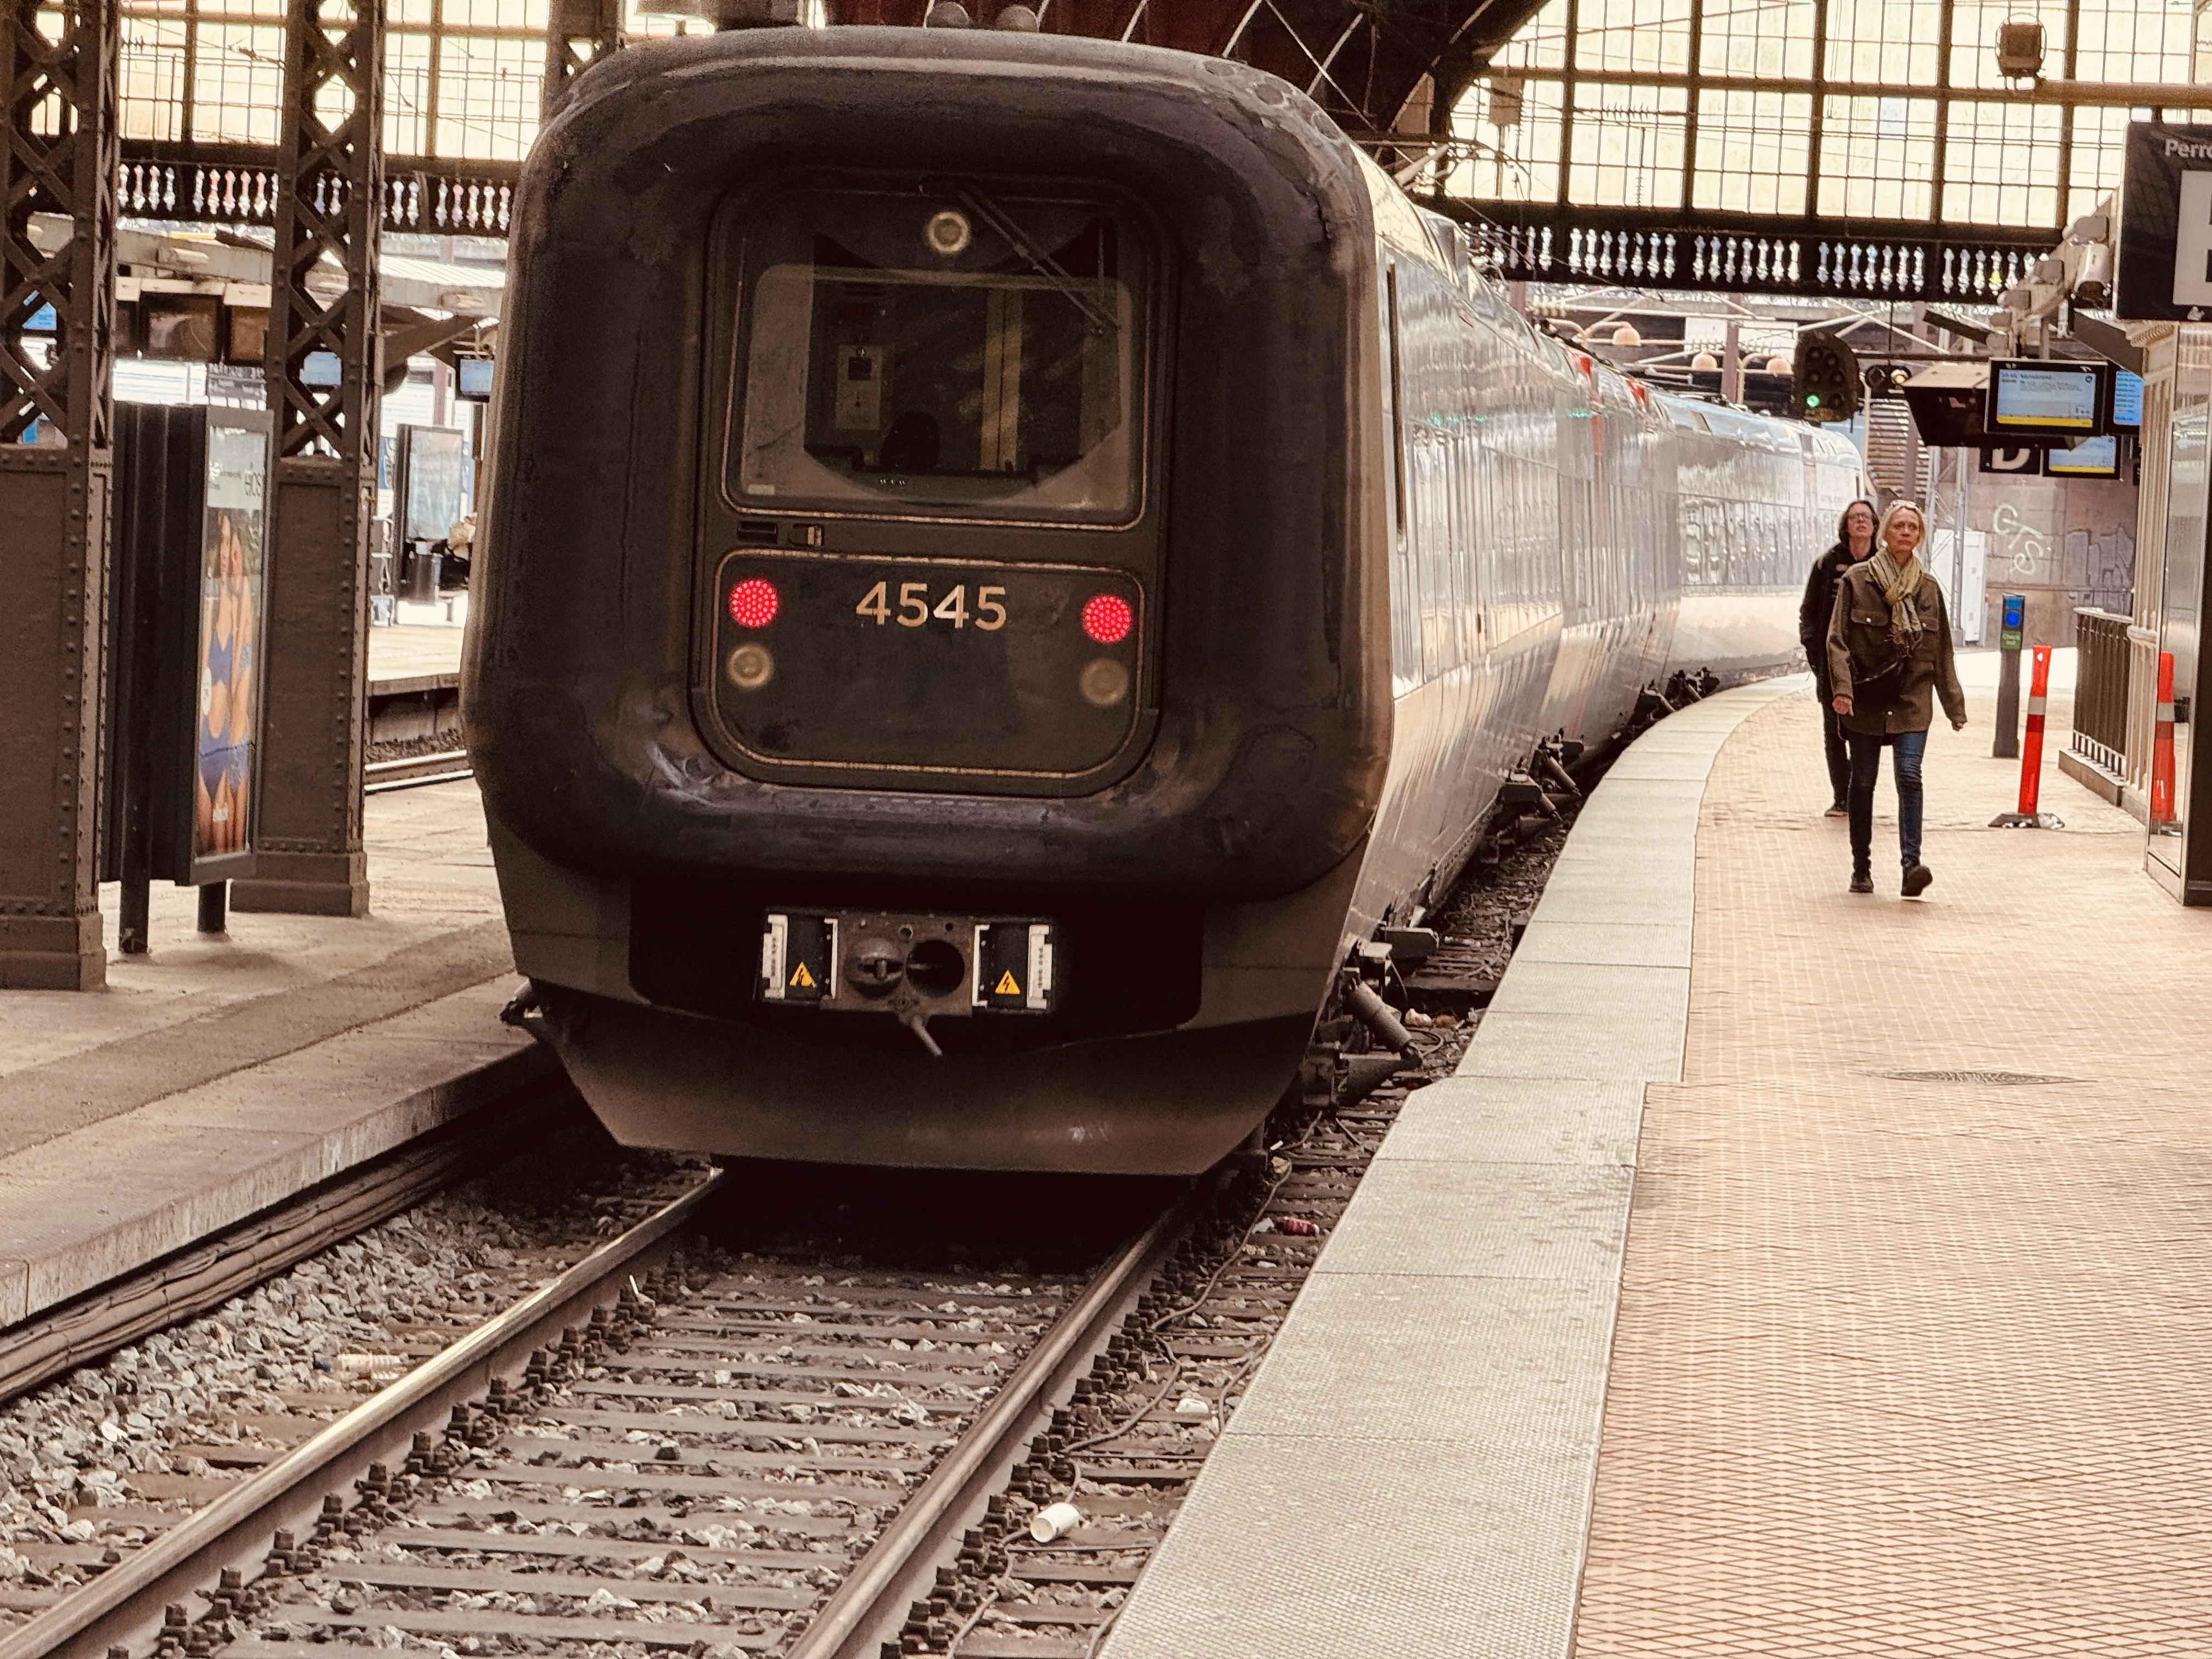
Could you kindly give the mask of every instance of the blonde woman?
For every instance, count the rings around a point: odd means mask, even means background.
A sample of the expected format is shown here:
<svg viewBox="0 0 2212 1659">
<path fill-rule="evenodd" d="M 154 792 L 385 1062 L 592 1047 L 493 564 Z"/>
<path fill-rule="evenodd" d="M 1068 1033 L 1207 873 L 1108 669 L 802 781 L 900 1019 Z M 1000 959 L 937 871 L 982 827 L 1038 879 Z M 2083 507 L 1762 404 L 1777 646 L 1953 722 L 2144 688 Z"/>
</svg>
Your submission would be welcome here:
<svg viewBox="0 0 2212 1659">
<path fill-rule="evenodd" d="M 1853 865 L 1850 891 L 1872 894 L 1871 857 L 1873 799 L 1884 746 L 1893 748 L 1904 896 L 1917 897 L 1930 885 L 1934 875 L 1921 860 L 1923 805 L 1922 763 L 1936 697 L 1955 731 L 1966 724 L 1966 707 L 1955 669 L 1949 623 L 1941 588 L 1917 556 L 1926 534 L 1923 514 L 1911 501 L 1898 501 L 1881 516 L 1874 556 L 1843 573 L 1838 582 L 1826 641 L 1833 707 L 1850 750 L 1849 817 Z"/>
</svg>

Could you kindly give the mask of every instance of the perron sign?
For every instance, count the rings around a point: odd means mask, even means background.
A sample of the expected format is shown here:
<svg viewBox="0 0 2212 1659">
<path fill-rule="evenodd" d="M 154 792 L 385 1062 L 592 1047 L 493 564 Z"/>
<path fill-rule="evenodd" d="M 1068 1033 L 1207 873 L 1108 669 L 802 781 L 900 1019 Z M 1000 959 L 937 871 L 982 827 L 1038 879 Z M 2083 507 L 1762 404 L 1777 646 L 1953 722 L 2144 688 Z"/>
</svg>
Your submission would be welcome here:
<svg viewBox="0 0 2212 1659">
<path fill-rule="evenodd" d="M 2212 320 L 2212 125 L 2179 126 L 2136 122 L 2128 130 L 2117 251 L 2115 315 L 2124 320 Z"/>
</svg>

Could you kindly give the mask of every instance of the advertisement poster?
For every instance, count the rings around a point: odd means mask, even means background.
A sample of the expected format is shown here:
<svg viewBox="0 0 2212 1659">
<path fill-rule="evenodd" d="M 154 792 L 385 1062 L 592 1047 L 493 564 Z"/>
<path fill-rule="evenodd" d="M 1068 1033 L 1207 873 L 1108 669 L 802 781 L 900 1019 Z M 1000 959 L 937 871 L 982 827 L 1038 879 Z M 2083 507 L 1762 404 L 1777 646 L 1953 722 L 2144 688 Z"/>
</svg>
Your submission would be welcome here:
<svg viewBox="0 0 2212 1659">
<path fill-rule="evenodd" d="M 439 541 L 465 511 L 470 484 L 471 462 L 467 435 L 459 429 L 409 424 L 402 428 L 404 501 L 400 518 L 403 541 Z"/>
<path fill-rule="evenodd" d="M 200 590 L 198 708 L 194 742 L 194 862 L 250 852 L 255 755 L 261 685 L 261 644 L 265 586 L 264 539 L 269 434 L 265 415 L 210 410 Z"/>
</svg>

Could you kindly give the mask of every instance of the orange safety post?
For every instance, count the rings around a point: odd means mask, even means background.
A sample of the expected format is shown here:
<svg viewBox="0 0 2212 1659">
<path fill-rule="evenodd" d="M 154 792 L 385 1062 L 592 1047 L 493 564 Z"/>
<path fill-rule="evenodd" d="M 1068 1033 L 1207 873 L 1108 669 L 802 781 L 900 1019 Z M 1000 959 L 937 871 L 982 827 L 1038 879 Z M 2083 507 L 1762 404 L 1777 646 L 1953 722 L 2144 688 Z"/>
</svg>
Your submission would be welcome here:
<svg viewBox="0 0 2212 1659">
<path fill-rule="evenodd" d="M 2001 813 L 1991 821 L 1991 827 L 2057 829 L 2064 827 L 2058 817 L 2039 812 L 2040 769 L 2045 732 L 2051 647 L 2033 647 L 2033 669 L 2025 730 L 2021 747 L 2021 771 L 2017 811 Z"/>
<path fill-rule="evenodd" d="M 2174 736 L 2173 654 L 2162 652 L 2159 657 L 2149 815 L 2154 824 L 2171 823 L 2174 819 Z"/>
<path fill-rule="evenodd" d="M 2039 810 L 2039 777 L 2045 727 L 2051 647 L 2033 647 L 2033 660 L 2022 752 L 2022 766 L 2018 811 L 2022 819 L 2034 819 Z"/>
</svg>

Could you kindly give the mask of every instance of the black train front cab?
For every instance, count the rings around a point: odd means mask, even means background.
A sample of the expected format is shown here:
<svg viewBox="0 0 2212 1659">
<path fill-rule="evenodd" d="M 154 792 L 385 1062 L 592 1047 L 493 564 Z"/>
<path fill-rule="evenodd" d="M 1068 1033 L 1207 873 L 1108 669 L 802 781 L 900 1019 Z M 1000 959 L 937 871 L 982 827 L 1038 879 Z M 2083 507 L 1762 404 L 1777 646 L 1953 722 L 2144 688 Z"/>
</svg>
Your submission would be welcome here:
<svg viewBox="0 0 2212 1659">
<path fill-rule="evenodd" d="M 990 33 L 850 28 L 744 33 L 639 46 L 593 70 L 528 159 L 516 210 L 484 542 L 468 641 L 464 703 L 519 968 L 537 983 L 561 1056 L 599 1115 L 626 1141 L 741 1155 L 940 1166 L 1189 1172 L 1229 1151 L 1291 1082 L 1327 988 L 1389 751 L 1388 678 L 1370 210 L 1351 146 L 1302 95 L 1239 64 L 1109 43 Z"/>
</svg>

